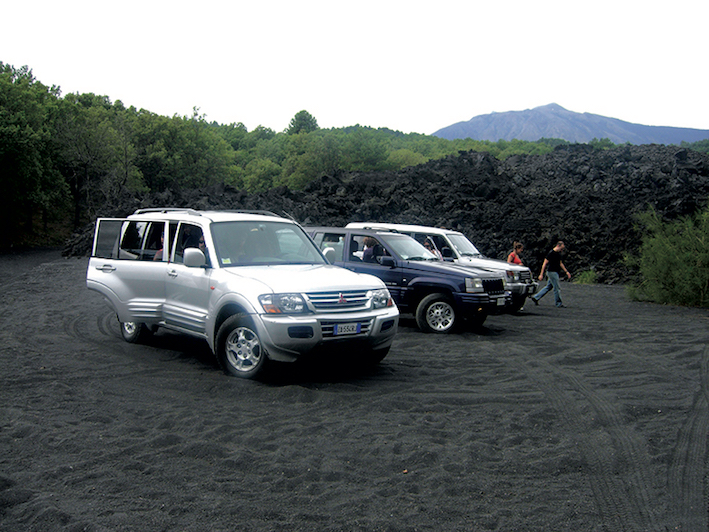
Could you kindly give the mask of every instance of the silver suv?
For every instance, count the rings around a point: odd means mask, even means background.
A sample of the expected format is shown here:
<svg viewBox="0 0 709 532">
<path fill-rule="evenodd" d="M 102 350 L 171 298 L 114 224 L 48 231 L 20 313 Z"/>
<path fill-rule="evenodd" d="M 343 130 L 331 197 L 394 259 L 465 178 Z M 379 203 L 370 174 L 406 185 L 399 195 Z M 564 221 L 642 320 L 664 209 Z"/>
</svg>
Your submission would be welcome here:
<svg viewBox="0 0 709 532">
<path fill-rule="evenodd" d="M 374 276 L 355 273 L 330 264 L 297 223 L 269 213 L 196 211 L 189 209 L 143 209 L 124 219 L 97 219 L 93 248 L 87 272 L 87 287 L 102 294 L 117 315 L 123 337 L 127 342 L 137 342 L 161 327 L 206 339 L 225 373 L 250 379 L 261 373 L 269 360 L 294 361 L 300 355 L 325 347 L 335 350 L 353 346 L 365 363 L 376 363 L 386 357 L 398 327 L 399 312 L 383 282 Z"/>
<path fill-rule="evenodd" d="M 508 311 L 517 312 L 523 307 L 527 297 L 531 297 L 536 291 L 538 284 L 533 278 L 529 267 L 516 265 L 483 256 L 464 234 L 457 231 L 425 226 L 403 224 L 370 222 L 364 223 L 356 222 L 346 225 L 351 228 L 368 228 L 383 229 L 407 234 L 422 243 L 428 241 L 432 243 L 435 251 L 439 252 L 442 259 L 446 261 L 453 261 L 463 266 L 467 265 L 493 272 L 504 272 L 506 277 L 506 288 L 511 291 L 513 303 Z"/>
</svg>

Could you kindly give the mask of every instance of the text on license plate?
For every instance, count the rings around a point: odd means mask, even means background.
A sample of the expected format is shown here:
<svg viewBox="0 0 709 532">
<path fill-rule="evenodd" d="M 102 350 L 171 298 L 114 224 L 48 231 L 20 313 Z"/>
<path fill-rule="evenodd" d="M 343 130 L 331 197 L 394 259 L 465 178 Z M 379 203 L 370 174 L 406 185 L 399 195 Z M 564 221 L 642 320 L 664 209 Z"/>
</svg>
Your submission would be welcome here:
<svg viewBox="0 0 709 532">
<path fill-rule="evenodd" d="M 338 335 L 357 334 L 361 332 L 361 323 L 347 323 L 345 324 L 335 324 L 334 331 L 334 335 Z"/>
<path fill-rule="evenodd" d="M 501 297 L 497 299 L 497 306 L 504 306 L 506 301 L 504 297 Z"/>
</svg>

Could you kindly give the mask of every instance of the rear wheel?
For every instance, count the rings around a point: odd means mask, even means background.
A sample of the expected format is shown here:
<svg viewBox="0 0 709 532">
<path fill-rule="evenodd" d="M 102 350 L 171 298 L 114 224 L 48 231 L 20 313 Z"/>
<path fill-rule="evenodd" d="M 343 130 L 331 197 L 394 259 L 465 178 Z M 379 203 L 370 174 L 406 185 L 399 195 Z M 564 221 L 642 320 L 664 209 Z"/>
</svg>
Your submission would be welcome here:
<svg viewBox="0 0 709 532">
<path fill-rule="evenodd" d="M 146 340 L 151 335 L 151 331 L 144 323 L 130 322 L 119 322 L 122 336 L 125 341 L 131 343 L 140 343 Z"/>
<path fill-rule="evenodd" d="M 248 316 L 240 314 L 231 317 L 225 321 L 219 329 L 216 340 L 217 358 L 223 370 L 230 375 L 242 378 L 253 379 L 263 371 L 267 360 L 266 354 L 252 321 Z"/>
<path fill-rule="evenodd" d="M 457 324 L 457 318 L 455 309 L 450 299 L 443 294 L 438 293 L 434 293 L 423 298 L 419 304 L 416 311 L 416 323 L 423 332 L 444 333 L 449 333 L 453 331 Z"/>
</svg>

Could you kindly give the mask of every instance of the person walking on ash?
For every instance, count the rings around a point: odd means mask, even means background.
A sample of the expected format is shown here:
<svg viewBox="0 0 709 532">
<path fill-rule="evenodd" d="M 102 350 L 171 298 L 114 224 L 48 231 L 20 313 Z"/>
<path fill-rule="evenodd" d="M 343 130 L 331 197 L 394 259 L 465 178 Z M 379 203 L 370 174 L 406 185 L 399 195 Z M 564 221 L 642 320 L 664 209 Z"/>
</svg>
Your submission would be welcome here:
<svg viewBox="0 0 709 532">
<path fill-rule="evenodd" d="M 571 275 L 562 261 L 561 252 L 565 248 L 564 241 L 558 241 L 554 248 L 548 253 L 543 263 L 539 277 L 539 281 L 543 280 L 544 274 L 546 270 L 548 283 L 536 294 L 530 298 L 536 306 L 539 304 L 539 300 L 546 295 L 549 291 L 554 290 L 555 303 L 557 307 L 564 308 L 560 295 L 559 276 L 563 270 L 570 280 Z"/>
</svg>

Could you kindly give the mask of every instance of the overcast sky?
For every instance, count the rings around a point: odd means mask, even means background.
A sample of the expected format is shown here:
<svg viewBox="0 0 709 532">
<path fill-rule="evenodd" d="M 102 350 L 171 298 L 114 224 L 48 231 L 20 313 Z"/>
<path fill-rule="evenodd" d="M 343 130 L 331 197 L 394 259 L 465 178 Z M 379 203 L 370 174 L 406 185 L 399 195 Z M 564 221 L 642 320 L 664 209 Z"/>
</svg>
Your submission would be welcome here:
<svg viewBox="0 0 709 532">
<path fill-rule="evenodd" d="M 418 0 L 267 0 L 77 1 L 1 0 L 0 61 L 18 68 L 26 64 L 41 83 L 60 86 L 62 93 L 93 93 L 162 115 L 190 116 L 194 106 L 210 121 L 222 123 L 242 122 L 250 131 L 260 125 L 282 132 L 296 113 L 307 109 L 323 128 L 362 125 L 429 134 L 441 128 L 483 114 L 529 109 L 554 102 L 571 111 L 592 113 L 641 124 L 709 129 L 709 69 L 707 65 L 709 0 L 640 1 Z"/>
</svg>

